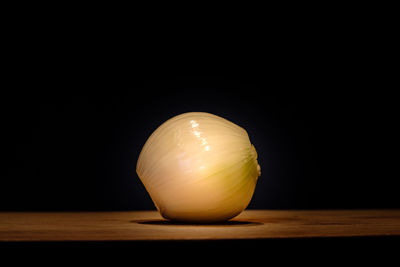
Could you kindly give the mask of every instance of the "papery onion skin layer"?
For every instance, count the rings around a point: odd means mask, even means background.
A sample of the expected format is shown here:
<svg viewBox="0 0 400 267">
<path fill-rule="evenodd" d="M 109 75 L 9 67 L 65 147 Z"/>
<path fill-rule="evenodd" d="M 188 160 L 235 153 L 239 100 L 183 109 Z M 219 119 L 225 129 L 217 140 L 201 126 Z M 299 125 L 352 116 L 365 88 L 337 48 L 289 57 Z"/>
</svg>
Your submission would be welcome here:
<svg viewBox="0 0 400 267">
<path fill-rule="evenodd" d="M 257 180 L 260 175 L 260 167 L 257 161 L 257 154 L 255 148 L 250 142 L 247 132 L 239 126 L 221 117 L 206 112 L 191 112 L 176 116 L 168 120 L 153 132 L 145 144 L 139 156 L 136 168 L 137 173 L 157 208 L 163 217 L 170 220 L 205 223 L 224 221 L 228 220 L 236 216 L 246 208 L 250 201 L 254 192 Z"/>
</svg>

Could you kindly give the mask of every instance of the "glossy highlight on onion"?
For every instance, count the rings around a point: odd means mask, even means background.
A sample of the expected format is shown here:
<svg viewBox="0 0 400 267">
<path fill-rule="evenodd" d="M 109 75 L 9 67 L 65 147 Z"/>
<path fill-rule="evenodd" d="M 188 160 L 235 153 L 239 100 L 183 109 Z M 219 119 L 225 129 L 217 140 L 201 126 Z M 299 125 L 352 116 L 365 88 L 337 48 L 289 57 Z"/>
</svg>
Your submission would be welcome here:
<svg viewBox="0 0 400 267">
<path fill-rule="evenodd" d="M 153 132 L 144 145 L 137 161 L 136 171 L 158 210 L 165 219 L 190 222 L 216 222 L 228 220 L 236 216 L 246 208 L 250 201 L 254 192 L 257 180 L 260 175 L 260 167 L 257 161 L 257 153 L 254 147 L 250 142 L 247 132 L 239 126 L 221 117 L 206 112 L 190 112 L 173 117 L 165 122 Z"/>
</svg>

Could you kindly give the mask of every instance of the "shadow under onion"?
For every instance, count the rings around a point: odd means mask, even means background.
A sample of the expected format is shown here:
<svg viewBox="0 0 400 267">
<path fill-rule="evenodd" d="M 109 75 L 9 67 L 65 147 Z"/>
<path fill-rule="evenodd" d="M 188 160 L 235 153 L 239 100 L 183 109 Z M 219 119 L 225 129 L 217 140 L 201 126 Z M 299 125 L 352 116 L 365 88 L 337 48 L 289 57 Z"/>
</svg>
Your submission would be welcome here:
<svg viewBox="0 0 400 267">
<path fill-rule="evenodd" d="M 130 222 L 147 225 L 171 226 L 214 226 L 212 227 L 219 226 L 223 227 L 240 226 L 254 226 L 260 225 L 264 224 L 260 222 L 242 221 L 234 221 L 236 220 L 220 222 L 212 223 L 201 223 L 185 222 L 173 221 L 165 220 L 159 219 L 161 220 L 155 220 L 133 221 Z"/>
</svg>

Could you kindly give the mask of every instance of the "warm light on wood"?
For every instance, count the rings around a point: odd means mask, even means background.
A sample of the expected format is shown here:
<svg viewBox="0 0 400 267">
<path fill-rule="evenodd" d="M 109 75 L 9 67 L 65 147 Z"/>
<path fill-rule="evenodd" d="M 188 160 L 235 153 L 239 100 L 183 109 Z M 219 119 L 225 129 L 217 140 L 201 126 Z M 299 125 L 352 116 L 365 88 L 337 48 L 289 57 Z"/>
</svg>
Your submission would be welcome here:
<svg viewBox="0 0 400 267">
<path fill-rule="evenodd" d="M 400 235 L 400 210 L 373 210 L 291 211 L 261 210 L 246 210 L 232 221 L 213 225 L 201 225 L 174 223 L 162 219 L 157 211 L 117 212 L 0 212 L 0 241 L 46 241 L 89 240 L 93 241 L 102 240 L 206 240 L 229 239 L 257 239 L 280 238 L 327 237 L 372 236 Z"/>
</svg>

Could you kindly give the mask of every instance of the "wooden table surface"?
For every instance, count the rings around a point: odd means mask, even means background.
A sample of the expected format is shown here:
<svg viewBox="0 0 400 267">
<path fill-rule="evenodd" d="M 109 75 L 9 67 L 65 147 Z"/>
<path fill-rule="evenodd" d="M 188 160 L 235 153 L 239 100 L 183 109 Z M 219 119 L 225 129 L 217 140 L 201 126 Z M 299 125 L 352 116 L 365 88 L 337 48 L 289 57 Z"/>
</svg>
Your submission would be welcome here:
<svg viewBox="0 0 400 267">
<path fill-rule="evenodd" d="M 177 223 L 166 221 L 155 211 L 103 212 L 0 212 L 0 241 L 121 241 L 128 240 L 132 241 L 155 240 L 214 240 L 247 239 L 294 238 L 323 237 L 383 236 L 400 236 L 400 210 L 263 210 L 247 210 L 231 221 L 219 224 L 201 225 Z"/>
</svg>

